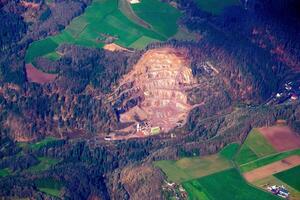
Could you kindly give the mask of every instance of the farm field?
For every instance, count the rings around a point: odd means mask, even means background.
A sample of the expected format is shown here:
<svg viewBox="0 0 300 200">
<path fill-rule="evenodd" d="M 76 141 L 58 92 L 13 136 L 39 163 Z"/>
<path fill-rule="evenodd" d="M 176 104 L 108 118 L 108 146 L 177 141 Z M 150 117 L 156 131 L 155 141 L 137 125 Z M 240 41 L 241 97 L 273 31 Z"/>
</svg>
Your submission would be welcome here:
<svg viewBox="0 0 300 200">
<path fill-rule="evenodd" d="M 278 153 L 258 159 L 248 163 L 240 165 L 240 171 L 244 173 L 255 169 L 268 164 L 281 160 L 293 155 L 300 155 L 300 149 L 295 149 L 297 150 L 294 150 L 283 152 Z"/>
<path fill-rule="evenodd" d="M 273 154 L 278 152 L 273 148 L 273 147 L 264 137 L 257 129 L 253 129 L 249 134 L 244 143 L 237 154 L 234 159 L 237 164 L 241 165 L 265 156 Z"/>
<path fill-rule="evenodd" d="M 48 37 L 45 39 L 33 42 L 29 47 L 26 53 L 25 59 L 26 63 L 33 63 L 35 58 L 43 56 L 56 61 L 59 57 L 59 53 L 55 51 L 59 45 L 64 43 L 96 48 L 102 48 L 105 43 L 111 43 L 113 42 L 124 47 L 139 48 L 143 48 L 150 43 L 154 41 L 163 41 L 176 34 L 178 25 L 177 26 L 177 21 L 180 15 L 179 11 L 171 6 L 158 0 L 142 1 L 138 6 L 133 9 L 136 13 L 127 14 L 131 11 L 131 7 L 120 5 L 119 0 L 93 0 L 92 4 L 88 6 L 83 14 L 71 21 L 71 22 L 62 32 L 57 35 Z M 147 8 L 147 13 L 142 13 L 146 10 Z"/>
<path fill-rule="evenodd" d="M 151 29 L 167 38 L 172 36 L 176 34 L 178 30 L 177 20 L 178 20 L 181 15 L 181 13 L 175 8 L 171 6 L 166 3 L 161 3 L 160 1 L 154 0 L 147 0 L 145 1 L 141 1 L 141 3 L 132 5 L 132 8 L 135 13 L 143 20 L 151 25 Z M 166 13 L 168 13 L 168 15 L 166 18 Z"/>
<path fill-rule="evenodd" d="M 229 6 L 238 5 L 240 4 L 240 1 L 238 0 L 225 0 L 221 1 L 217 0 L 196 0 L 197 5 L 198 3 L 199 8 L 207 12 L 209 12 L 216 15 L 220 14 L 224 9 L 225 8 Z"/>
<path fill-rule="evenodd" d="M 230 161 L 222 157 L 217 154 L 214 155 L 208 156 L 207 156 L 199 158 L 200 157 L 187 158 L 183 158 L 179 160 L 176 161 L 172 160 L 168 160 L 158 161 L 154 163 L 154 165 L 162 169 L 162 170 L 167 176 L 169 180 L 175 182 L 180 183 L 189 180 L 204 176 L 220 171 L 233 167 Z"/>
<path fill-rule="evenodd" d="M 230 144 L 224 147 L 219 153 L 219 155 L 229 160 L 232 160 L 238 150 L 240 145 L 237 143 L 234 143 Z"/>
<path fill-rule="evenodd" d="M 265 178 L 278 172 L 281 172 L 289 169 L 298 165 L 300 165 L 300 156 L 294 155 L 279 161 L 266 165 L 263 166 L 248 172 L 244 173 L 244 176 L 248 182 L 253 182 L 257 180 Z"/>
<path fill-rule="evenodd" d="M 205 197 L 203 199 L 211 199 L 216 200 L 220 199 L 225 200 L 267 200 L 265 199 L 272 200 L 281 199 L 269 193 L 267 193 L 249 185 L 243 178 L 236 169 L 229 169 L 224 171 L 223 171 L 207 176 L 203 177 L 199 179 L 189 181 L 183 183 L 183 186 L 186 190 L 189 195 L 189 199 L 202 199 L 201 197 Z"/>
<path fill-rule="evenodd" d="M 300 198 L 300 192 L 291 187 L 285 183 L 281 181 L 275 177 L 274 176 L 270 176 L 265 178 L 257 181 L 253 182 L 254 185 L 264 190 L 266 190 L 266 186 L 277 185 L 284 185 L 284 186 L 290 193 L 289 199 L 292 200 L 299 200 Z"/>
<path fill-rule="evenodd" d="M 274 174 L 275 177 L 283 182 L 287 184 L 295 189 L 300 192 L 300 165 L 299 165 L 295 167 L 285 171 Z"/>
<path fill-rule="evenodd" d="M 167 176 L 169 180 L 182 184 L 186 191 L 190 199 L 248 199 L 281 199 L 267 191 L 267 185 L 284 185 L 290 193 L 290 200 L 300 199 L 300 169 L 300 148 L 284 151 L 278 151 L 270 141 L 257 129 L 252 129 L 248 136 L 242 145 L 235 143 L 230 144 L 224 147 L 218 154 L 197 158 L 183 158 L 177 161 L 156 161 L 155 166 L 160 167 Z M 230 163 L 226 168 L 223 162 L 216 162 L 219 167 L 214 168 L 210 165 L 203 165 L 203 160 L 205 157 L 222 158 Z M 277 132 L 274 137 L 279 134 L 283 132 Z M 197 174 L 195 169 L 199 170 Z"/>
<path fill-rule="evenodd" d="M 277 151 L 286 151 L 300 148 L 300 136 L 293 132 L 290 127 L 286 126 L 273 126 L 271 127 L 265 127 L 258 129 L 259 131 Z"/>
</svg>

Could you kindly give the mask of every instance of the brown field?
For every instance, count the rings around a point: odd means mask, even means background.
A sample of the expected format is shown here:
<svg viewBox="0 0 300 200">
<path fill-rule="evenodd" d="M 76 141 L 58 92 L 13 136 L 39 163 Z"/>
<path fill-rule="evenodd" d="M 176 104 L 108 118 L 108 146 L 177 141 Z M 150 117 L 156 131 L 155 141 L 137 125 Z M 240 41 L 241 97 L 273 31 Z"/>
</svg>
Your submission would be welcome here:
<svg viewBox="0 0 300 200">
<path fill-rule="evenodd" d="M 256 169 L 249 172 L 244 173 L 244 176 L 247 181 L 252 182 L 268 177 L 276 173 L 289 169 L 298 165 L 300 165 L 300 156 L 296 155 L 294 155 L 280 161 L 275 162 Z"/>
<path fill-rule="evenodd" d="M 285 151 L 300 148 L 300 136 L 296 134 L 298 133 L 293 132 L 290 127 L 286 126 L 274 126 L 270 127 L 266 127 L 260 128 L 258 129 L 272 145 L 277 151 Z"/>
<path fill-rule="evenodd" d="M 27 77 L 30 82 L 33 82 L 41 84 L 50 83 L 50 82 L 54 81 L 57 76 L 57 74 L 51 74 L 43 72 L 37 69 L 31 64 L 26 64 L 26 71 Z"/>
</svg>

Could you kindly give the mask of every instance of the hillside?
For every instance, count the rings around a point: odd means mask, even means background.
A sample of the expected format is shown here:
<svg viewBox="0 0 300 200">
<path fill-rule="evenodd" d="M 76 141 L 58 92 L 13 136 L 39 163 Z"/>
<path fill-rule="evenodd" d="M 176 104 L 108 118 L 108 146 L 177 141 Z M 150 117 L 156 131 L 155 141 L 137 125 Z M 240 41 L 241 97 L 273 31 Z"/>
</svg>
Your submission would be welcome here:
<svg viewBox="0 0 300 200">
<path fill-rule="evenodd" d="M 300 53 L 299 32 L 299 3 L 295 0 L 259 0 L 245 1 L 227 0 L 222 2 L 214 0 L 67 0 L 0 0 L 0 131 L 0 198 L 7 199 L 123 199 L 168 199 L 176 196 L 182 199 L 192 198 L 213 199 L 279 199 L 266 191 L 265 185 L 284 185 L 295 200 L 299 197 L 299 183 L 293 177 L 299 174 L 299 151 L 300 113 L 299 98 L 300 94 L 299 57 Z M 229 188 L 224 192 L 220 192 L 225 184 Z"/>
</svg>

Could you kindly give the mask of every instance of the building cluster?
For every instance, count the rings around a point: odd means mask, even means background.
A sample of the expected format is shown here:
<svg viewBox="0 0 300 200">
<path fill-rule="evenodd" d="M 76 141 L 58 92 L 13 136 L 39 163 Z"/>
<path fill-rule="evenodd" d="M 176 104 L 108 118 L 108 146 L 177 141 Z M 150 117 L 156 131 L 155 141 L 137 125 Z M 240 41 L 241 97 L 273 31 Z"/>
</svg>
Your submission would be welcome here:
<svg viewBox="0 0 300 200">
<path fill-rule="evenodd" d="M 159 133 L 160 133 L 161 130 L 160 127 L 156 126 L 153 127 L 149 124 L 151 123 L 145 122 L 140 122 L 142 123 L 137 123 L 136 126 L 136 131 L 137 133 L 141 132 L 145 135 L 147 136 L 148 135 L 155 135 Z"/>
<path fill-rule="evenodd" d="M 280 186 L 275 185 L 271 186 L 268 186 L 267 188 L 269 191 L 275 195 L 279 196 L 286 199 L 289 197 L 289 193 L 287 189 L 283 186 Z"/>
<path fill-rule="evenodd" d="M 186 200 L 188 199 L 188 195 L 186 191 L 182 186 L 182 185 L 172 182 L 172 183 L 165 181 L 165 184 L 163 186 L 163 191 L 168 192 L 170 195 L 171 193 L 172 199 L 181 200 Z"/>
</svg>

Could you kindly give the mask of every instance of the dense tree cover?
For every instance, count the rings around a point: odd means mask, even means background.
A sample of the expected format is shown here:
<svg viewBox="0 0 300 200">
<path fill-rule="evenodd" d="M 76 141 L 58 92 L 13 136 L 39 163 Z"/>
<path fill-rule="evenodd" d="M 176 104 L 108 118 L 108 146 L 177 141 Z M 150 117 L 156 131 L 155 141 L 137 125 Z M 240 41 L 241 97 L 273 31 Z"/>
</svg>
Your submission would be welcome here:
<svg viewBox="0 0 300 200">
<path fill-rule="evenodd" d="M 295 66 L 293 60 L 282 59 L 278 62 L 280 56 L 275 56 L 269 51 L 283 42 L 285 50 L 292 55 L 299 55 L 299 44 L 296 31 L 297 25 L 285 32 L 285 23 L 276 24 L 271 19 L 279 15 L 263 15 L 268 9 L 286 8 L 291 1 L 279 1 L 282 5 L 269 0 L 261 1 L 252 1 L 253 5 L 248 4 L 246 9 L 239 7 L 229 8 L 219 16 L 214 16 L 199 9 L 193 0 L 179 0 L 179 7 L 186 12 L 181 22 L 191 30 L 196 31 L 204 37 L 198 43 L 171 41 L 164 44 L 187 49 L 191 60 L 193 74 L 198 80 L 209 83 L 210 87 L 197 88 L 189 92 L 191 104 L 208 98 L 207 105 L 193 110 L 188 117 L 188 123 L 171 131 L 177 136 L 171 140 L 168 134 L 144 139 L 106 143 L 93 137 L 96 134 L 103 136 L 119 125 L 116 111 L 128 96 L 123 95 L 117 100 L 109 98 L 121 77 L 129 71 L 144 51 L 138 51 L 133 53 L 109 52 L 69 45 L 62 45 L 58 50 L 64 54 L 58 61 L 41 60 L 37 62 L 37 66 L 45 71 L 53 71 L 59 74 L 57 80 L 51 84 L 41 85 L 27 82 L 24 70 L 24 52 L 29 43 L 35 40 L 57 32 L 67 25 L 71 19 L 83 12 L 90 0 L 62 1 L 52 1 L 57 5 L 50 8 L 42 1 L 34 0 L 42 3 L 36 19 L 26 24 L 20 14 L 31 11 L 20 6 L 18 1 L 4 1 L 0 11 L 0 20 L 5 28 L 0 30 L 0 112 L 0 131 L 1 135 L 0 146 L 0 169 L 8 168 L 12 171 L 10 176 L 0 178 L 0 196 L 8 197 L 15 196 L 39 199 L 50 198 L 45 194 L 39 192 L 34 180 L 47 177 L 51 177 L 65 184 L 61 196 L 65 199 L 87 199 L 92 193 L 104 199 L 110 199 L 109 191 L 118 192 L 121 198 L 128 199 L 129 195 L 122 184 L 109 176 L 129 164 L 162 159 L 174 159 L 180 156 L 203 155 L 215 152 L 230 142 L 243 140 L 252 127 L 271 124 L 278 119 L 287 119 L 289 124 L 296 130 L 300 130 L 300 117 L 299 104 L 291 104 L 275 106 L 259 106 L 251 109 L 243 107 L 234 110 L 229 106 L 238 102 L 260 102 L 269 97 L 272 92 L 276 92 L 278 85 L 285 81 L 299 78 L 296 73 L 291 73 L 288 67 Z M 56 141 L 37 149 L 21 148 L 10 138 L 36 140 L 48 135 L 72 139 Z M 204 61 L 210 61 L 222 70 L 222 77 L 228 78 L 230 87 L 226 88 L 221 81 L 205 72 L 201 66 Z M 46 170 L 36 174 L 25 172 L 28 168 L 39 163 L 38 157 L 58 159 L 58 163 Z M 266 24 L 276 39 L 276 43 L 271 43 L 264 29 L 257 37 L 253 37 L 253 28 L 265 28 Z M 257 38 L 261 38 L 267 47 L 259 47 Z M 254 89 L 244 95 L 241 94 L 249 85 Z M 148 49 L 163 46 L 162 43 L 148 46 Z M 129 102 L 128 107 L 137 104 L 138 100 Z M 123 90 L 117 90 L 117 97 Z M 286 23 L 292 18 L 284 18 Z M 292 12 L 297 19 L 296 13 Z"/>
</svg>

